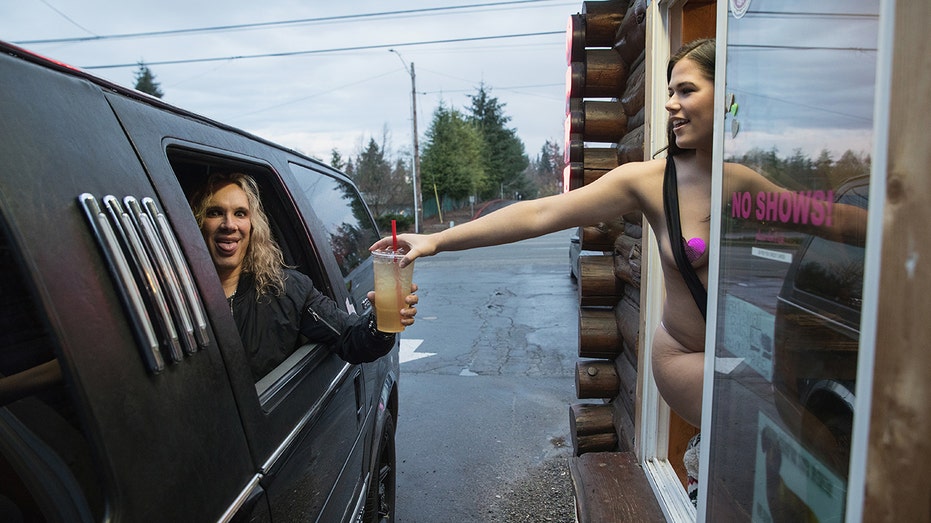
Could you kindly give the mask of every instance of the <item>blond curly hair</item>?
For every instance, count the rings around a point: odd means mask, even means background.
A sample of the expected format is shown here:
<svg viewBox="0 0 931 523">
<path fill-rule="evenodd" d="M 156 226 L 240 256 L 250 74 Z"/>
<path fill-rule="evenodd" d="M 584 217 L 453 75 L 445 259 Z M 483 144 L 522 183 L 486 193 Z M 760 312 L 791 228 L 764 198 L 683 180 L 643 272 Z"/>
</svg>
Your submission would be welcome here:
<svg viewBox="0 0 931 523">
<path fill-rule="evenodd" d="M 257 299 L 268 294 L 279 295 L 284 291 L 284 258 L 280 248 L 272 236 L 269 222 L 261 201 L 258 184 L 251 176 L 239 172 L 227 173 L 211 173 L 202 189 L 195 195 L 191 206 L 198 225 L 202 229 L 206 214 L 208 201 L 213 194 L 226 185 L 233 184 L 242 189 L 246 194 L 250 210 L 250 219 L 252 228 L 248 248 L 243 260 L 242 271 L 253 274 L 257 293 Z"/>
</svg>

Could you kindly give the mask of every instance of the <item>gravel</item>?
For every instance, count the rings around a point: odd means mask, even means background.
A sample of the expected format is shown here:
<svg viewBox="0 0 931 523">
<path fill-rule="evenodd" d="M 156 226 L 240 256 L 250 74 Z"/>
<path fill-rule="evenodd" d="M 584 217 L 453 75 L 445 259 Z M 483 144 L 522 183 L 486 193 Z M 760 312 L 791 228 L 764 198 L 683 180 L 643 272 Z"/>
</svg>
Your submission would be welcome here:
<svg viewBox="0 0 931 523">
<path fill-rule="evenodd" d="M 506 485 L 501 493 L 495 495 L 484 520 L 488 523 L 537 523 L 542 522 L 565 523 L 575 523 L 574 501 L 568 467 L 568 458 L 563 455 L 546 460 L 539 466 L 529 471 L 528 475 Z"/>
</svg>

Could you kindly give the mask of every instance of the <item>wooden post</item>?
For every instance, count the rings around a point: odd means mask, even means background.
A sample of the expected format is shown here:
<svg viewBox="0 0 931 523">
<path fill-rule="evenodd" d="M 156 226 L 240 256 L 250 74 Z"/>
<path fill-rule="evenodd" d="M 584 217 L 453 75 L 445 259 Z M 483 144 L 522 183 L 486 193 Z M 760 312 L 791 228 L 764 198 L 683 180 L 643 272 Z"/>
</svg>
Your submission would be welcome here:
<svg viewBox="0 0 931 523">
<path fill-rule="evenodd" d="M 631 285 L 625 287 L 624 295 L 615 308 L 616 321 L 618 331 L 622 345 L 628 347 L 636 352 L 639 341 L 640 315 L 639 288 Z M 635 353 L 631 359 L 632 364 L 636 364 L 637 358 Z"/>
<path fill-rule="evenodd" d="M 900 0 L 894 6 L 893 54 L 888 111 L 889 123 L 888 149 L 886 157 L 885 201 L 869 201 L 870 206 L 883 206 L 880 274 L 871 406 L 869 432 L 863 521 L 931 521 L 931 481 L 927 480 L 931 459 L 931 383 L 929 379 L 931 326 L 927 316 L 931 306 L 931 271 L 927 269 L 931 254 L 931 244 L 928 240 L 928 224 L 931 219 L 931 179 L 926 172 L 931 158 L 924 115 L 931 111 L 931 102 L 926 95 L 931 91 L 931 70 L 926 66 L 931 49 L 927 26 L 931 16 L 931 3 Z"/>
<path fill-rule="evenodd" d="M 618 236 L 624 232 L 625 226 L 623 219 L 619 218 L 608 222 L 603 222 L 596 225 L 583 227 L 580 240 L 582 249 L 594 251 L 610 251 L 614 250 L 615 242 Z"/>
<path fill-rule="evenodd" d="M 639 289 L 641 281 L 641 241 L 628 235 L 619 235 L 615 243 L 615 260 L 614 274 L 618 279 Z M 639 314 L 639 309 L 635 313 Z"/>
<path fill-rule="evenodd" d="M 587 185 L 590 184 L 602 176 L 610 171 L 610 169 L 584 169 L 582 174 L 583 178 L 583 185 Z"/>
<path fill-rule="evenodd" d="M 625 109 L 625 114 L 631 116 L 644 109 L 645 100 L 645 76 L 646 72 L 645 65 L 645 52 L 641 52 L 640 59 L 629 72 L 624 91 L 620 97 L 620 101 Z"/>
<path fill-rule="evenodd" d="M 626 134 L 619 143 L 617 149 L 617 155 L 619 163 L 638 162 L 644 160 L 644 148 L 645 132 L 643 124 Z"/>
<path fill-rule="evenodd" d="M 612 147 L 604 148 L 593 148 L 583 148 L 583 164 L 586 169 L 613 169 L 619 165 L 616 148 Z"/>
<path fill-rule="evenodd" d="M 587 1 L 582 4 L 581 16 L 583 16 L 585 29 L 584 35 L 586 47 L 614 47 L 616 35 L 624 16 L 628 0 L 603 0 L 601 1 Z"/>
<path fill-rule="evenodd" d="M 629 65 L 633 63 L 644 49 L 645 45 L 646 23 L 646 0 L 634 0 L 630 5 L 626 12 L 618 29 L 617 38 L 615 49 L 621 57 L 623 61 Z"/>
<path fill-rule="evenodd" d="M 627 66 L 622 62 L 618 53 L 611 49 L 592 48 L 584 50 L 584 60 L 571 62 L 569 69 L 567 83 L 568 90 L 567 94 L 569 98 L 618 98 L 625 88 L 627 76 Z"/>
</svg>

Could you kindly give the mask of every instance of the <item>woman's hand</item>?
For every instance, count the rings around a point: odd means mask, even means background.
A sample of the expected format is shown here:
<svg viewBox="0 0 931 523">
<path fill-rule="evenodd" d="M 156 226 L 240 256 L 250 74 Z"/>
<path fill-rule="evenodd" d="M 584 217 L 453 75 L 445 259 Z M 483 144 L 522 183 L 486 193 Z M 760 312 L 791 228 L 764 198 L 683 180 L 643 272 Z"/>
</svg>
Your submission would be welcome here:
<svg viewBox="0 0 931 523">
<path fill-rule="evenodd" d="M 400 267 L 405 267 L 421 256 L 429 256 L 437 253 L 437 245 L 434 234 L 425 235 L 423 234 L 411 234 L 402 234 L 397 236 L 399 250 L 406 251 L 405 255 L 399 264 Z M 391 249 L 393 245 L 393 240 L 391 236 L 380 239 L 370 247 L 370 251 Z"/>
</svg>

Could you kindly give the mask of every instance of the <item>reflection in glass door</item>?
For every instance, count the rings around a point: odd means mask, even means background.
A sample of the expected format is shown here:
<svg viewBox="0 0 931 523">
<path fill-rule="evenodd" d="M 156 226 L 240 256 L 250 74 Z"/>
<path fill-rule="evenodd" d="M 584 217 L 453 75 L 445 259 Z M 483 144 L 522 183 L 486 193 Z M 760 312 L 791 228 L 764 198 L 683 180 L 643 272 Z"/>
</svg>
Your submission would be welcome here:
<svg viewBox="0 0 931 523">
<path fill-rule="evenodd" d="M 715 364 L 706 515 L 707 521 L 843 521 L 852 425 L 863 274 L 865 225 L 872 143 L 879 0 L 746 0 L 732 3 L 728 21 L 723 185 L 717 318 L 715 325 Z"/>
</svg>

